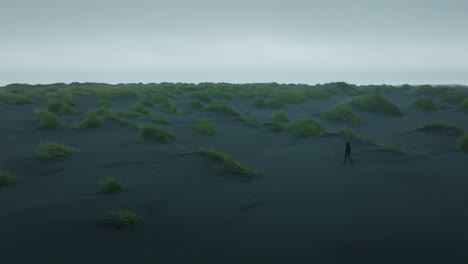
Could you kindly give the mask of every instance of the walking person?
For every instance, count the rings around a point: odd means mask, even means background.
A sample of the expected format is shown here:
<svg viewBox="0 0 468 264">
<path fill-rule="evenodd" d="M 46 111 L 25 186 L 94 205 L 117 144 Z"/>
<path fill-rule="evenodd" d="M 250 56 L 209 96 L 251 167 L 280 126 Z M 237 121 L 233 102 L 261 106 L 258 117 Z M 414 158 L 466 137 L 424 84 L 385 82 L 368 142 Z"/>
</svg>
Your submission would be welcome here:
<svg viewBox="0 0 468 264">
<path fill-rule="evenodd" d="M 348 159 L 350 160 L 351 164 L 354 164 L 352 159 L 351 158 L 351 146 L 349 142 L 346 142 L 345 152 L 344 163 L 346 164 Z"/>
</svg>

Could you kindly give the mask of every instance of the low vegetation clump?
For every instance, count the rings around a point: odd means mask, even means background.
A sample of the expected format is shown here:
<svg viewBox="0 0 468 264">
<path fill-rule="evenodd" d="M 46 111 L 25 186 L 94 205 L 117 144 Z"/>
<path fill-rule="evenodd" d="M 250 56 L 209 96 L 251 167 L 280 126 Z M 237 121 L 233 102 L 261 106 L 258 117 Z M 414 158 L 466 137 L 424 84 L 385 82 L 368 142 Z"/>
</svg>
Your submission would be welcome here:
<svg viewBox="0 0 468 264">
<path fill-rule="evenodd" d="M 169 122 L 164 114 L 160 113 L 155 113 L 153 116 L 152 121 L 153 121 L 160 124 L 168 124 Z"/>
<path fill-rule="evenodd" d="M 36 156 L 40 158 L 47 159 L 51 159 L 69 156 L 78 152 L 80 151 L 78 150 L 61 144 L 57 142 L 52 141 L 48 141 L 46 142 L 41 142 L 37 149 L 36 150 Z"/>
<path fill-rule="evenodd" d="M 107 116 L 107 117 L 115 121 L 119 124 L 123 126 L 128 126 L 132 124 L 133 123 L 129 120 L 121 117 L 114 113 L 111 114 Z"/>
<path fill-rule="evenodd" d="M 235 175 L 243 177 L 247 179 L 251 179 L 253 177 L 258 176 L 262 173 L 259 170 L 242 163 L 234 158 L 234 157 L 226 153 L 217 152 L 217 151 L 209 149 L 201 149 L 197 152 L 202 155 L 207 156 L 213 159 L 218 163 L 215 168 L 218 173 Z"/>
<path fill-rule="evenodd" d="M 176 146 L 176 150 L 182 152 L 184 152 L 188 150 L 187 147 L 183 146 Z"/>
<path fill-rule="evenodd" d="M 460 102 L 459 107 L 463 109 L 468 109 L 468 97 L 466 98 L 462 101 Z"/>
<path fill-rule="evenodd" d="M 273 92 L 271 96 L 275 99 L 282 101 L 280 102 L 289 103 L 303 103 L 307 100 L 306 99 L 303 94 L 297 91 L 289 90 L 279 90 L 281 91 L 277 91 Z"/>
<path fill-rule="evenodd" d="M 307 87 L 303 92 L 303 94 L 306 98 L 310 99 L 321 100 L 329 100 L 331 97 L 331 93 L 322 87 Z"/>
<path fill-rule="evenodd" d="M 154 125 L 152 124 L 143 123 L 138 125 L 138 137 L 142 140 L 147 138 L 151 139 L 155 139 L 161 143 L 168 143 L 172 142 L 175 138 L 175 136 L 173 133 L 169 132 L 162 128 Z"/>
<path fill-rule="evenodd" d="M 107 107 L 105 108 L 111 107 L 111 103 L 110 99 L 106 98 L 100 98 L 99 100 L 98 98 L 97 105 L 99 107 Z"/>
<path fill-rule="evenodd" d="M 66 102 L 63 100 L 53 99 L 49 99 L 46 103 L 46 107 L 49 111 L 58 113 L 61 115 L 71 115 L 75 113 L 75 111 L 70 104 Z"/>
<path fill-rule="evenodd" d="M 271 114 L 270 119 L 270 121 L 275 122 L 285 123 L 289 122 L 289 119 L 286 114 L 282 111 L 275 111 Z"/>
<path fill-rule="evenodd" d="M 152 101 L 147 99 L 142 99 L 144 100 L 141 100 L 138 104 L 142 105 L 147 108 L 155 107 L 155 105 Z"/>
<path fill-rule="evenodd" d="M 375 112 L 379 112 L 388 114 L 399 117 L 404 116 L 400 109 L 389 101 L 379 95 L 364 95 L 357 98 L 351 101 L 351 104 L 359 109 L 364 111 Z"/>
<path fill-rule="evenodd" d="M 137 104 L 133 106 L 130 110 L 131 112 L 141 115 L 145 115 L 150 113 L 150 111 L 146 108 L 144 104 L 140 103 L 137 103 Z"/>
<path fill-rule="evenodd" d="M 451 91 L 455 88 L 451 87 L 439 86 L 423 85 L 420 85 L 413 89 L 411 93 L 414 95 L 437 95 Z"/>
<path fill-rule="evenodd" d="M 256 126 L 260 125 L 260 121 L 257 119 L 251 116 L 247 117 L 244 117 L 243 119 L 246 125 L 251 126 Z"/>
<path fill-rule="evenodd" d="M 286 126 L 283 122 L 273 121 L 266 121 L 268 122 L 264 122 L 265 127 L 266 126 L 269 126 L 273 132 L 283 132 L 288 130 L 287 124 Z"/>
<path fill-rule="evenodd" d="M 281 101 L 277 99 L 272 99 L 274 100 L 270 100 L 267 104 L 271 107 L 272 107 L 276 109 L 280 109 L 284 108 L 284 105 Z"/>
<path fill-rule="evenodd" d="M 117 209 L 113 210 L 110 210 L 106 212 L 107 219 L 111 224 L 114 227 L 118 229 L 124 229 L 136 224 L 140 222 L 142 219 L 140 216 L 131 211 L 122 209 Z"/>
<path fill-rule="evenodd" d="M 112 177 L 108 177 L 103 179 L 99 181 L 99 185 L 100 191 L 102 193 L 108 194 L 120 192 L 128 190 L 127 189 L 127 187 L 123 185 L 116 179 Z"/>
<path fill-rule="evenodd" d="M 163 106 L 166 108 L 168 108 L 170 113 L 174 115 L 178 115 L 179 116 L 184 115 L 184 113 L 172 100 L 168 100 Z"/>
<path fill-rule="evenodd" d="M 196 100 L 192 100 L 190 103 L 193 107 L 197 108 L 201 108 L 199 109 L 203 108 L 203 104 L 198 100 L 194 99 Z"/>
<path fill-rule="evenodd" d="M 37 123 L 37 128 L 42 129 L 52 129 L 67 128 L 68 126 L 66 123 L 61 120 L 53 113 L 46 109 L 42 108 L 43 109 L 37 109 L 34 111 L 35 119 Z"/>
<path fill-rule="evenodd" d="M 241 117 L 241 113 L 235 110 L 227 104 L 221 101 L 215 101 L 210 105 L 205 107 L 205 110 L 212 111 L 222 112 L 228 115 L 239 117 Z"/>
<path fill-rule="evenodd" d="M 101 127 L 104 125 L 104 118 L 100 116 L 98 116 L 96 112 L 90 111 L 86 116 L 84 120 L 75 125 L 75 128 L 79 130 Z"/>
<path fill-rule="evenodd" d="M 353 139 L 353 138 L 364 142 L 376 147 L 381 148 L 400 154 L 404 155 L 407 154 L 404 150 L 398 147 L 394 146 L 384 145 L 380 144 L 373 140 L 369 138 L 362 137 L 355 134 L 350 128 L 344 127 L 339 130 L 336 134 L 342 137 L 347 140 Z"/>
<path fill-rule="evenodd" d="M 159 92 L 155 94 L 154 94 L 152 98 L 152 101 L 156 103 L 164 103 L 168 101 L 169 100 L 170 100 L 168 95 L 164 93 L 160 92 Z"/>
<path fill-rule="evenodd" d="M 350 105 L 346 103 L 341 103 L 336 106 L 325 111 L 321 113 L 323 117 L 334 121 L 338 121 L 343 122 L 349 125 L 356 125 L 362 123 L 362 121 L 354 112 Z"/>
<path fill-rule="evenodd" d="M 116 110 L 118 111 L 114 111 L 115 115 L 122 117 L 131 117 L 140 116 L 140 114 L 136 112 L 129 111 L 123 110 Z"/>
<path fill-rule="evenodd" d="M 444 102 L 455 103 L 459 103 L 464 100 L 467 96 L 462 92 L 448 92 L 441 95 L 441 101 Z"/>
<path fill-rule="evenodd" d="M 427 97 L 423 97 L 416 99 L 410 106 L 410 107 L 422 109 L 428 111 L 434 111 L 438 109 L 437 104 L 431 98 Z"/>
<path fill-rule="evenodd" d="M 203 135 L 212 136 L 216 134 L 216 129 L 212 122 L 210 120 L 204 119 L 199 120 L 193 121 L 196 123 L 195 130 L 199 135 Z"/>
<path fill-rule="evenodd" d="M 7 92 L 3 91 L 0 91 L 0 102 L 2 102 L 8 104 L 31 104 L 32 102 L 32 100 L 30 98 L 23 96 Z"/>
<path fill-rule="evenodd" d="M 439 123 L 428 123 L 418 128 L 417 130 L 426 130 L 442 132 L 448 133 L 456 135 L 460 135 L 464 133 L 464 129 L 463 129 L 458 126 L 453 124 Z"/>
<path fill-rule="evenodd" d="M 318 124 L 315 120 L 311 119 L 304 119 L 302 120 L 296 120 L 290 125 L 289 129 L 293 131 L 298 135 L 302 137 L 308 137 L 317 136 L 321 134 L 326 132 L 326 130 Z"/>
<path fill-rule="evenodd" d="M 253 105 L 259 107 L 263 107 L 267 106 L 267 103 L 264 101 L 265 100 L 259 97 L 255 98 L 251 103 Z"/>
<path fill-rule="evenodd" d="M 6 171 L 0 170 L 0 187 L 9 185 L 14 183 L 14 181 L 10 175 L 11 174 Z"/>
<path fill-rule="evenodd" d="M 190 96 L 201 101 L 206 102 L 204 103 L 208 103 L 212 102 L 212 100 L 210 96 L 208 94 L 204 93 L 192 93 Z"/>
<path fill-rule="evenodd" d="M 457 149 L 457 151 L 466 152 L 468 152 L 468 132 L 465 132 L 463 136 L 458 139 L 456 147 Z"/>
</svg>

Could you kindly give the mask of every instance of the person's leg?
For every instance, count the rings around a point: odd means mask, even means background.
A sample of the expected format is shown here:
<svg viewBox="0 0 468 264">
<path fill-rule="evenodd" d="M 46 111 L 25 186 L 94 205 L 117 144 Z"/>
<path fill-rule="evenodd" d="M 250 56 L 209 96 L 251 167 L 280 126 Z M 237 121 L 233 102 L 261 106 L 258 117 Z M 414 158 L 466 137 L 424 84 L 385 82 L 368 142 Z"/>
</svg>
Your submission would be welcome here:
<svg viewBox="0 0 468 264">
<path fill-rule="evenodd" d="M 344 160 L 343 164 L 344 163 L 347 163 L 347 153 L 345 153 Z"/>
<path fill-rule="evenodd" d="M 354 163 L 351 157 L 350 153 L 348 153 L 348 157 L 351 162 L 351 164 L 355 164 Z"/>
</svg>

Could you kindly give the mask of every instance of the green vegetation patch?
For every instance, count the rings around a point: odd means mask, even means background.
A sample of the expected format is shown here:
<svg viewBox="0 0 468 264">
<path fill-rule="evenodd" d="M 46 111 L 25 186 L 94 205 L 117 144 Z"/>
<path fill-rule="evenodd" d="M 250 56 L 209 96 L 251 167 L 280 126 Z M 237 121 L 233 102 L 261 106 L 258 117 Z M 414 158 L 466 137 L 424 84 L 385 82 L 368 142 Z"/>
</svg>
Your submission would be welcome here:
<svg viewBox="0 0 468 264">
<path fill-rule="evenodd" d="M 271 95 L 273 98 L 285 103 L 292 103 L 294 104 L 299 103 L 303 103 L 306 101 L 306 97 L 300 92 L 295 90 L 280 90 L 273 92 Z"/>
<path fill-rule="evenodd" d="M 273 122 L 276 122 L 285 123 L 289 122 L 289 119 L 286 114 L 282 111 L 274 111 L 271 115 L 269 120 Z"/>
<path fill-rule="evenodd" d="M 164 114 L 160 113 L 155 113 L 152 118 L 152 122 L 153 121 L 159 124 L 169 124 L 169 122 Z"/>
<path fill-rule="evenodd" d="M 71 155 L 79 152 L 79 150 L 61 144 L 57 142 L 51 141 L 47 141 L 45 142 L 41 142 L 36 150 L 36 156 L 40 158 L 47 159 L 51 159 L 69 156 Z"/>
<path fill-rule="evenodd" d="M 464 100 L 460 102 L 459 107 L 463 109 L 468 109 L 468 98 L 465 98 Z"/>
<path fill-rule="evenodd" d="M 400 148 L 395 146 L 384 145 L 380 144 L 373 140 L 372 139 L 359 136 L 353 132 L 350 128 L 344 127 L 339 130 L 339 131 L 334 134 L 336 134 L 346 139 L 347 140 L 353 139 L 353 138 L 364 142 L 376 147 L 388 150 L 389 151 L 394 152 L 398 154 L 405 155 L 407 154 L 407 152 Z"/>
<path fill-rule="evenodd" d="M 251 105 L 253 105 L 259 107 L 263 107 L 267 106 L 267 103 L 264 101 L 265 100 L 259 97 L 255 98 L 251 103 Z"/>
<path fill-rule="evenodd" d="M 199 135 L 203 135 L 212 136 L 216 134 L 216 129 L 212 122 L 209 120 L 205 119 L 202 119 L 194 121 L 196 123 L 195 130 Z"/>
<path fill-rule="evenodd" d="M 434 111 L 438 109 L 437 104 L 431 98 L 427 97 L 423 97 L 416 99 L 410 106 L 410 107 L 422 109 L 428 111 Z"/>
<path fill-rule="evenodd" d="M 203 108 L 204 105 L 198 100 L 195 99 L 191 101 L 190 104 L 191 105 L 196 108 L 200 108 L 199 109 Z"/>
<path fill-rule="evenodd" d="M 137 104 L 133 106 L 130 110 L 131 112 L 136 113 L 140 115 L 145 115 L 150 113 L 150 111 L 146 108 L 144 104 L 140 103 L 137 103 Z"/>
<path fill-rule="evenodd" d="M 321 134 L 326 132 L 326 130 L 318 124 L 315 120 L 311 119 L 304 119 L 302 120 L 296 120 L 290 125 L 289 129 L 293 131 L 298 135 L 302 137 L 308 137 L 317 136 Z"/>
<path fill-rule="evenodd" d="M 75 113 L 75 111 L 70 104 L 64 101 L 65 100 L 53 99 L 49 99 L 46 103 L 46 107 L 49 111 L 58 113 L 61 115 L 71 115 Z"/>
<path fill-rule="evenodd" d="M 208 103 L 212 102 L 212 100 L 210 96 L 208 94 L 204 93 L 192 93 L 190 96 L 201 101 L 206 102 L 204 103 Z"/>
<path fill-rule="evenodd" d="M 246 125 L 251 126 L 256 126 L 260 125 L 260 121 L 257 119 L 251 116 L 247 117 L 244 117 L 243 119 Z"/>
<path fill-rule="evenodd" d="M 158 126 L 152 124 L 144 123 L 143 123 L 138 125 L 138 137 L 143 140 L 144 139 L 154 139 L 161 143 L 168 143 L 172 142 L 175 139 L 176 135 Z"/>
<path fill-rule="evenodd" d="M 240 176 L 246 179 L 250 179 L 261 174 L 259 170 L 245 164 L 244 164 L 237 160 L 232 156 L 226 153 L 217 152 L 217 151 L 209 149 L 201 149 L 197 152 L 202 155 L 207 156 L 213 159 L 217 162 L 216 168 L 217 172 L 224 174 L 230 174 Z"/>
<path fill-rule="evenodd" d="M 457 151 L 466 152 L 468 152 L 468 133 L 464 133 L 464 135 L 460 137 L 457 141 L 457 146 L 456 144 Z"/>
<path fill-rule="evenodd" d="M 0 187 L 9 185 L 14 183 L 14 181 L 9 172 L 1 170 L 0 171 Z"/>
<path fill-rule="evenodd" d="M 179 146 L 181 145 L 177 146 L 176 145 L 176 150 L 181 152 L 185 152 L 189 149 L 187 147 L 183 146 Z"/>
<path fill-rule="evenodd" d="M 75 128 L 79 130 L 101 127 L 104 125 L 104 118 L 100 116 L 98 116 L 96 112 L 92 111 L 89 111 L 84 120 L 75 125 Z"/>
<path fill-rule="evenodd" d="M 288 126 L 282 122 L 274 121 L 266 121 L 268 122 L 264 122 L 265 127 L 266 126 L 269 126 L 273 132 L 283 132 L 288 130 Z"/>
<path fill-rule="evenodd" d="M 33 101 L 29 98 L 24 96 L 11 93 L 4 91 L 0 91 L 0 102 L 2 102 L 8 104 L 31 104 L 32 102 Z"/>
<path fill-rule="evenodd" d="M 427 130 L 441 132 L 447 133 L 455 135 L 461 135 L 464 133 L 464 129 L 463 129 L 458 126 L 453 124 L 439 123 L 428 123 L 418 128 L 417 130 Z"/>
<path fill-rule="evenodd" d="M 365 111 L 374 112 L 379 112 L 388 114 L 399 117 L 404 116 L 400 109 L 389 101 L 379 95 L 365 95 L 356 98 L 351 101 L 351 105 L 356 107 L 361 110 Z"/>
<path fill-rule="evenodd" d="M 215 111 L 224 113 L 228 115 L 239 117 L 241 117 L 241 113 L 235 110 L 227 104 L 221 101 L 215 101 L 210 105 L 205 107 L 205 110 L 211 111 Z"/>
<path fill-rule="evenodd" d="M 114 193 L 120 192 L 128 190 L 128 188 L 122 184 L 116 179 L 112 177 L 107 177 L 99 181 L 99 188 L 101 193 L 109 194 Z"/>
<path fill-rule="evenodd" d="M 107 220 L 111 223 L 112 226 L 118 229 L 125 229 L 142 221 L 142 217 L 131 211 L 122 209 L 116 209 L 114 210 L 110 210 L 106 212 L 106 216 Z"/>
<path fill-rule="evenodd" d="M 308 87 L 304 89 L 303 94 L 307 99 L 324 100 L 328 100 L 331 98 L 331 94 L 329 91 L 322 87 L 317 86 L 315 87 Z"/>
<path fill-rule="evenodd" d="M 414 95 L 437 95 L 448 92 L 454 90 L 454 88 L 452 87 L 438 86 L 424 85 L 420 85 L 413 89 L 411 93 Z"/>
<path fill-rule="evenodd" d="M 459 103 L 468 97 L 462 92 L 448 92 L 441 95 L 441 100 L 444 102 L 455 103 Z"/>
<path fill-rule="evenodd" d="M 277 99 L 272 99 L 274 100 L 270 100 L 267 104 L 272 107 L 276 109 L 280 109 L 284 108 L 284 104 L 279 100 Z"/>
<path fill-rule="evenodd" d="M 348 124 L 349 125 L 356 125 L 362 123 L 362 121 L 354 112 L 352 108 L 349 104 L 345 103 L 341 103 L 321 113 L 322 116 L 330 120 L 344 122 Z"/>
<path fill-rule="evenodd" d="M 169 112 L 174 115 L 178 115 L 179 116 L 184 115 L 184 113 L 172 100 L 168 100 L 163 106 L 168 109 L 169 109 Z"/>
<path fill-rule="evenodd" d="M 46 109 L 42 108 L 43 109 L 37 109 L 34 111 L 35 119 L 37 123 L 37 128 L 42 129 L 52 129 L 67 128 L 68 126 L 65 122 L 61 120 L 53 113 Z"/>
</svg>

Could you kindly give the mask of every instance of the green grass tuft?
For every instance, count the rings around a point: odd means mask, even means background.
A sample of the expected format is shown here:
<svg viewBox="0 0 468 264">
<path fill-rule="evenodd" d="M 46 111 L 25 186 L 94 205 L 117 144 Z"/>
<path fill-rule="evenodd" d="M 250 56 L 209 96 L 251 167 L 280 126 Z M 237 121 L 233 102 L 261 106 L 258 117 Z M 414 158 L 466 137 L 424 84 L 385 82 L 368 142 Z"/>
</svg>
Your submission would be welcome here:
<svg viewBox="0 0 468 264">
<path fill-rule="evenodd" d="M 182 152 L 184 152 L 188 150 L 187 147 L 183 146 L 176 146 L 176 150 Z"/>
<path fill-rule="evenodd" d="M 379 95 L 365 95 L 356 98 L 351 101 L 351 104 L 359 109 L 364 111 L 375 112 L 379 112 L 388 114 L 399 117 L 404 116 L 400 109 L 389 101 Z"/>
<path fill-rule="evenodd" d="M 52 141 L 48 141 L 46 142 L 41 142 L 37 149 L 36 150 L 36 156 L 40 158 L 47 159 L 51 159 L 69 156 L 71 155 L 79 152 L 79 150 L 60 144 L 57 142 Z"/>
<path fill-rule="evenodd" d="M 283 122 L 273 121 L 266 121 L 268 122 L 264 122 L 265 127 L 266 126 L 269 126 L 272 130 L 274 132 L 283 132 L 288 130 L 287 124 L 286 126 Z"/>
<path fill-rule="evenodd" d="M 158 126 L 156 126 L 152 124 L 143 123 L 138 125 L 138 128 L 139 132 L 138 137 L 142 140 L 147 138 L 154 139 L 162 143 L 168 143 L 172 142 L 175 138 L 175 135 Z"/>
<path fill-rule="evenodd" d="M 103 193 L 109 194 L 114 193 L 125 191 L 128 189 L 127 187 L 123 185 L 116 179 L 112 177 L 108 177 L 103 179 L 99 182 L 99 184 L 100 192 Z"/>
<path fill-rule="evenodd" d="M 150 113 L 148 109 L 146 108 L 144 104 L 140 103 L 137 103 L 137 104 L 133 106 L 130 110 L 130 111 L 141 115 L 145 115 Z"/>
<path fill-rule="evenodd" d="M 400 148 L 395 146 L 384 145 L 380 144 L 373 140 L 372 139 L 359 136 L 353 132 L 350 128 L 346 127 L 339 129 L 335 134 L 336 134 L 342 137 L 347 140 L 353 139 L 353 138 L 364 142 L 373 146 L 397 153 L 398 154 L 405 155 L 408 153 L 407 152 Z"/>
<path fill-rule="evenodd" d="M 166 108 L 168 108 L 170 113 L 174 115 L 178 115 L 179 116 L 184 115 L 184 113 L 172 100 L 168 100 L 163 106 Z"/>
<path fill-rule="evenodd" d="M 196 123 L 195 130 L 199 135 L 203 135 L 212 136 L 216 134 L 216 129 L 212 122 L 210 120 L 204 119 L 199 120 L 193 121 Z"/>
<path fill-rule="evenodd" d="M 164 114 L 160 113 L 156 113 L 154 114 L 153 115 L 152 120 L 157 123 L 160 124 L 169 124 L 169 122 Z"/>
<path fill-rule="evenodd" d="M 468 97 L 466 98 L 462 101 L 460 103 L 458 106 L 463 109 L 468 109 Z"/>
<path fill-rule="evenodd" d="M 264 101 L 265 100 L 259 97 L 255 98 L 251 103 L 253 105 L 259 107 L 263 107 L 267 106 L 267 103 Z"/>
<path fill-rule="evenodd" d="M 52 129 L 67 128 L 68 126 L 66 123 L 61 120 L 53 113 L 46 109 L 36 109 L 34 112 L 36 123 L 37 121 L 37 128 L 42 129 Z"/>
<path fill-rule="evenodd" d="M 437 104 L 431 98 L 427 97 L 423 97 L 416 99 L 410 106 L 410 107 L 422 109 L 428 111 L 434 111 L 438 109 Z"/>
<path fill-rule="evenodd" d="M 444 102 L 455 103 L 459 103 L 468 97 L 462 92 L 448 92 L 441 95 L 441 101 Z"/>
<path fill-rule="evenodd" d="M 278 99 L 274 99 L 270 101 L 269 100 L 268 105 L 276 109 L 280 109 L 284 108 L 284 104 L 279 100 Z"/>
<path fill-rule="evenodd" d="M 102 127 L 104 124 L 104 118 L 100 116 L 97 115 L 96 112 L 90 110 L 84 120 L 75 125 L 75 129 L 81 130 L 93 128 Z"/>
<path fill-rule="evenodd" d="M 341 103 L 332 108 L 329 109 L 321 113 L 322 116 L 330 120 L 344 122 L 349 125 L 356 125 L 362 123 L 362 120 L 356 115 L 351 107 L 346 103 Z"/>
<path fill-rule="evenodd" d="M 260 125 L 260 121 L 257 119 L 253 117 L 249 116 L 250 117 L 244 117 L 243 120 L 244 120 L 246 125 L 251 126 L 256 126 Z"/>
<path fill-rule="evenodd" d="M 13 179 L 7 171 L 0 170 L 0 187 L 9 185 L 14 183 L 14 181 Z"/>
<path fill-rule="evenodd" d="M 298 135 L 302 137 L 306 137 L 317 136 L 321 134 L 326 132 L 326 130 L 318 124 L 315 120 L 311 119 L 305 119 L 301 120 L 296 120 L 288 127 Z"/>
<path fill-rule="evenodd" d="M 435 131 L 444 132 L 456 135 L 461 135 L 464 133 L 464 129 L 463 129 L 458 126 L 453 124 L 439 123 L 427 123 L 418 128 L 417 130 L 430 130 Z"/>
<path fill-rule="evenodd" d="M 463 136 L 460 137 L 457 141 L 457 146 L 456 144 L 457 151 L 466 152 L 468 152 L 468 132 L 465 132 Z"/>
<path fill-rule="evenodd" d="M 222 112 L 228 115 L 239 117 L 241 117 L 241 113 L 240 113 L 225 103 L 221 101 L 215 101 L 215 102 L 205 108 L 205 110 L 211 111 L 215 111 Z"/>
<path fill-rule="evenodd" d="M 275 99 L 282 101 L 280 102 L 289 103 L 304 103 L 306 100 L 305 96 L 301 93 L 299 91 L 291 90 L 281 90 L 273 92 L 271 96 Z"/>
<path fill-rule="evenodd" d="M 140 216 L 128 210 L 118 209 L 114 209 L 116 210 L 110 210 L 106 212 L 107 219 L 115 228 L 120 229 L 124 229 L 136 224 L 140 222 L 142 219 Z"/>
<path fill-rule="evenodd" d="M 199 109 L 203 108 L 204 105 L 199 101 L 195 99 L 191 101 L 190 104 L 191 105 L 196 108 L 201 108 Z"/>
<path fill-rule="evenodd" d="M 30 98 L 23 96 L 7 92 L 3 91 L 0 91 L 0 102 L 2 102 L 8 104 L 31 104 L 32 102 L 32 100 Z"/>
<path fill-rule="evenodd" d="M 204 93 L 192 93 L 190 96 L 194 98 L 202 101 L 206 103 L 208 103 L 212 102 L 212 100 L 210 96 L 208 94 Z"/>
<path fill-rule="evenodd" d="M 271 115 L 269 120 L 273 122 L 276 122 L 285 123 L 289 122 L 289 119 L 286 114 L 282 111 L 274 111 Z"/>
<path fill-rule="evenodd" d="M 259 170 L 242 163 L 234 158 L 234 157 L 226 153 L 217 152 L 217 151 L 209 149 L 200 149 L 198 152 L 199 154 L 207 156 L 213 159 L 218 162 L 216 169 L 219 173 L 226 174 L 231 174 L 240 176 L 249 179 L 253 178 L 253 177 L 261 175 L 261 173 Z"/>
</svg>

